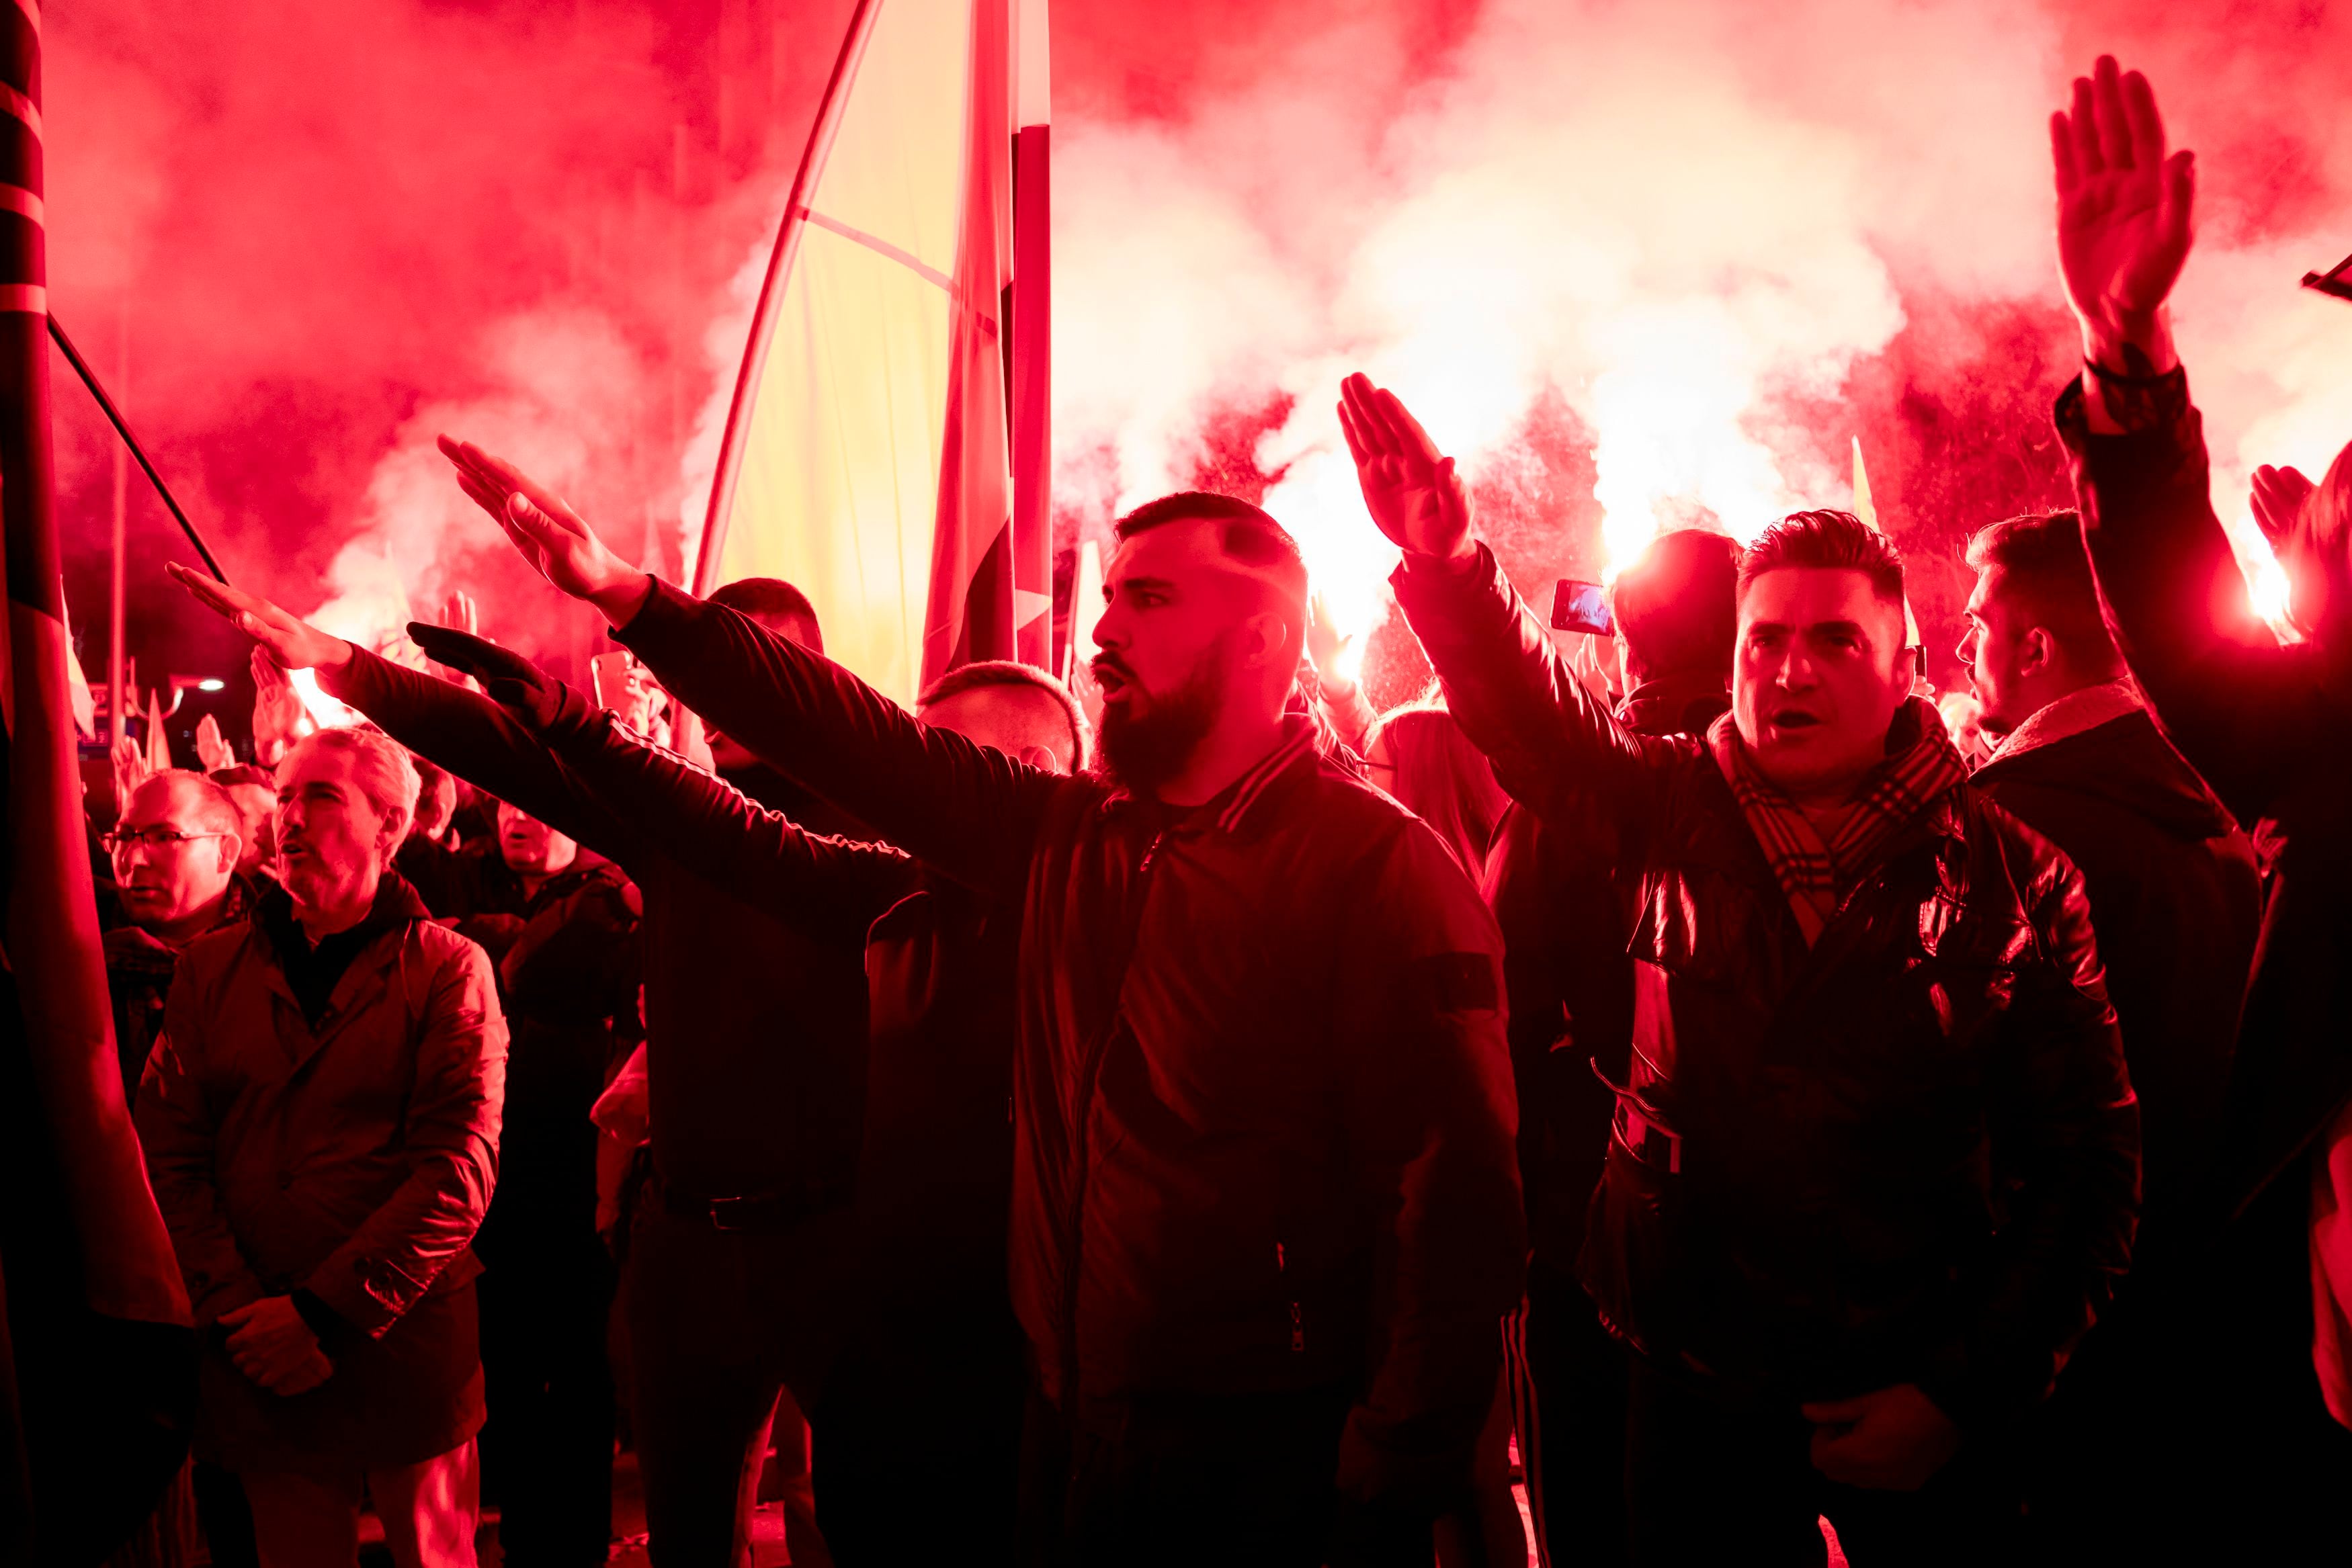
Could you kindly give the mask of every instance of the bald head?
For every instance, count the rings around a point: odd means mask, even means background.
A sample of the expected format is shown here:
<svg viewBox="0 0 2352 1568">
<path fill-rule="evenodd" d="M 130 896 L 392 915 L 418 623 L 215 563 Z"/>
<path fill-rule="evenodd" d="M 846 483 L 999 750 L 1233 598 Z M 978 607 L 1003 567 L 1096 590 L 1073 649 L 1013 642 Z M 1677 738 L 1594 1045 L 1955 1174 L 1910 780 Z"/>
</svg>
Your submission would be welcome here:
<svg viewBox="0 0 2352 1568">
<path fill-rule="evenodd" d="M 121 902 L 132 924 L 175 946 L 215 924 L 239 860 L 242 819 L 225 789 L 198 773 L 168 769 L 151 777 L 131 793 L 110 840 Z"/>
</svg>

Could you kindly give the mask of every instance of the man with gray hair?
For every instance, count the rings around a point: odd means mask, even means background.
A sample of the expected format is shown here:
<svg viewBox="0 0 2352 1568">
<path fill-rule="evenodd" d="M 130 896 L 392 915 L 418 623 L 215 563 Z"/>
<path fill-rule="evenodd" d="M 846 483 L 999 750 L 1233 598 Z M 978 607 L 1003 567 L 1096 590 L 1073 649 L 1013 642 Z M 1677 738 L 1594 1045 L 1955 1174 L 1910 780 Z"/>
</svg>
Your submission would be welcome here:
<svg viewBox="0 0 2352 1568">
<path fill-rule="evenodd" d="M 473 1438 L 483 1415 L 470 1244 L 494 1186 L 507 1040 L 489 961 L 478 946 L 436 925 L 388 862 L 414 812 L 419 781 L 404 752 L 376 732 L 329 729 L 300 740 L 276 770 L 278 883 L 257 898 L 250 918 L 196 938 L 184 954 L 137 1103 L 136 1123 L 206 1348 L 201 1372 L 198 1453 L 238 1473 L 251 1504 L 260 1559 L 273 1568 L 351 1563 L 362 1494 L 372 1497 L 400 1568 L 473 1564 L 478 1483 Z"/>
</svg>

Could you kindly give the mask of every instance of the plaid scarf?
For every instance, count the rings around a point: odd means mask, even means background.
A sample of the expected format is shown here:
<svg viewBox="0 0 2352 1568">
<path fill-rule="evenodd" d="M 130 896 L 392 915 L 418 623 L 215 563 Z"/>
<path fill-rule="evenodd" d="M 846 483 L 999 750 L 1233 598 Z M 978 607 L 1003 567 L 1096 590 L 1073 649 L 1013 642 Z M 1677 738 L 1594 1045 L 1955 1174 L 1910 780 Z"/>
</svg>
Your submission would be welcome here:
<svg viewBox="0 0 2352 1568">
<path fill-rule="evenodd" d="M 1722 715 L 1706 732 L 1709 747 L 1811 946 L 1837 911 L 1842 896 L 1873 869 L 1893 838 L 1940 796 L 1965 781 L 1969 773 L 1933 705 L 1914 696 L 1899 710 L 1889 730 L 1887 758 L 1859 785 L 1850 809 L 1827 841 L 1801 808 L 1764 776 L 1738 735 L 1731 713 Z"/>
</svg>

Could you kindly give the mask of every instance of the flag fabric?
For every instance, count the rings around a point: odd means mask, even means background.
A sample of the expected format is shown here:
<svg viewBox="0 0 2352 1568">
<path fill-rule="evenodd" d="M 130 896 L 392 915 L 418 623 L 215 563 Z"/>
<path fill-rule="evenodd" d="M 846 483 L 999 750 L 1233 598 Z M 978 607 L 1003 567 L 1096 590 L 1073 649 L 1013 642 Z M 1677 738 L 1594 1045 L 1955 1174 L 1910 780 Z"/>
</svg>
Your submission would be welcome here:
<svg viewBox="0 0 2352 1568">
<path fill-rule="evenodd" d="M 32 0 L 0 10 L 0 553 L 5 553 L 5 617 L 0 631 L 0 689 L 6 690 L 5 917 L 0 919 L 0 1286 L 6 1306 L 0 1382 L 0 1562 L 74 1563 L 99 1561 L 143 1520 L 184 1456 L 194 1401 L 194 1339 L 179 1270 L 131 1125 L 112 1032 L 75 760 L 60 567 L 51 502 L 39 15 Z"/>
<path fill-rule="evenodd" d="M 860 0 L 785 207 L 728 416 L 691 581 L 698 593 L 750 575 L 784 578 L 816 606 L 827 653 L 892 696 L 910 704 L 927 679 L 971 658 L 1052 659 L 1048 407 L 1049 298 L 1045 255 L 1047 186 L 1042 106 L 1032 136 L 1016 106 L 1017 74 L 1043 106 L 1045 21 L 1043 0 Z"/>
</svg>

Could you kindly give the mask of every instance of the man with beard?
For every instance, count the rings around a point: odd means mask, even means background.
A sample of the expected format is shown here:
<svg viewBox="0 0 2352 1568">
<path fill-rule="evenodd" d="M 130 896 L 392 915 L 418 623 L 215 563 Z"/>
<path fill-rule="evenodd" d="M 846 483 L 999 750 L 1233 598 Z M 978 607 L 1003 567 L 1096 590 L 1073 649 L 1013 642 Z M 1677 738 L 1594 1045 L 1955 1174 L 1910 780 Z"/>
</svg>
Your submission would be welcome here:
<svg viewBox="0 0 2352 1568">
<path fill-rule="evenodd" d="M 1312 721 L 1287 712 L 1307 620 L 1306 571 L 1292 538 L 1255 506 L 1215 495 L 1171 496 L 1120 520 L 1094 669 L 1105 694 L 1103 777 L 1066 779 L 915 721 L 849 674 L 721 607 L 696 601 L 619 561 L 565 504 L 476 448 L 445 442 L 463 484 L 560 589 L 593 603 L 677 697 L 940 872 L 1024 910 L 1014 1109 L 1012 1288 L 1039 1384 L 1028 1479 L 1042 1555 L 1079 1563 L 1429 1562 L 1432 1518 L 1461 1498 L 1499 1363 L 1499 1319 L 1517 1300 L 1524 1249 L 1495 932 L 1471 885 L 1425 826 L 1316 750 Z"/>
<path fill-rule="evenodd" d="M 312 628 L 263 600 L 175 570 L 182 585 L 264 644 L 276 664 L 319 670 L 322 685 L 415 751 L 625 869 L 640 889 L 654 1179 L 639 1207 L 619 1293 L 632 1377 L 627 1392 L 644 1478 L 651 1548 L 666 1568 L 730 1568 L 742 1551 L 780 1390 L 804 1410 L 815 1402 L 840 1332 L 837 1294 L 819 1285 L 850 1267 L 856 1233 L 849 1207 L 862 1120 L 866 1019 L 861 930 L 816 934 L 785 925 L 679 866 L 625 810 L 615 810 L 495 700 L 455 684 L 396 665 Z M 714 732 L 711 753 L 723 776 L 750 796 L 823 831 L 846 821 Z M 772 580 L 746 580 L 719 595 L 785 636 L 818 641 L 813 611 L 796 590 Z M 786 1500 L 790 1534 L 814 1540 L 807 1499 Z M 799 1410 L 785 1408 L 774 1420 L 799 1425 Z"/>
<path fill-rule="evenodd" d="M 1405 555 L 1391 583 L 1461 721 L 1514 796 L 1553 823 L 1615 844 L 1634 970 L 1633 1044 L 1583 1251 L 1583 1277 L 1607 1322 L 1631 1347 L 1627 1482 L 1630 1552 L 1638 1563 L 1820 1563 L 1825 1514 L 1859 1561 L 1975 1563 L 2000 1559 L 2019 1510 L 2011 1465 L 2017 1425 L 2041 1400 L 2126 1260 L 2137 1194 L 2137 1119 L 2077 870 L 1973 789 L 1932 706 L 1913 697 L 1900 557 L 1850 513 L 1801 512 L 1768 528 L 1740 560 L 1731 708 L 1698 737 L 1644 737 L 1608 713 L 1570 673 L 1471 529 L 1467 497 L 1451 465 L 1394 395 L 1351 376 L 1340 412 L 1372 518 Z"/>
</svg>

